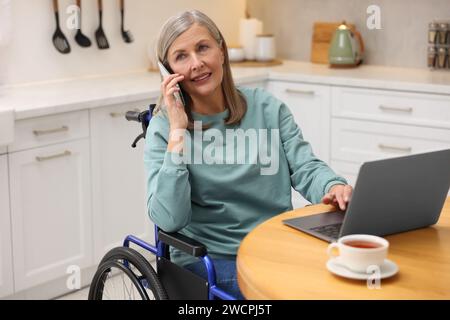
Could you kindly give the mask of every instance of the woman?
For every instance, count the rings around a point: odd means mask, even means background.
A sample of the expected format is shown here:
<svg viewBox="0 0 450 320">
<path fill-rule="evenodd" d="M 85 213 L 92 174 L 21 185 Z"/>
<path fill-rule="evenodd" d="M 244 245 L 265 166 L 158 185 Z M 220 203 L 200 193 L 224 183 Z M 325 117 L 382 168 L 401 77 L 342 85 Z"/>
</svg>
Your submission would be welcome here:
<svg viewBox="0 0 450 320">
<path fill-rule="evenodd" d="M 291 186 L 311 202 L 333 203 L 344 210 L 353 190 L 343 178 L 338 176 L 323 162 L 315 157 L 309 144 L 305 141 L 287 106 L 262 89 L 236 88 L 233 81 L 224 38 L 214 23 L 204 14 L 196 10 L 183 13 L 169 19 L 161 30 L 157 46 L 157 57 L 172 74 L 163 80 L 161 86 L 161 107 L 152 120 L 147 132 L 145 159 L 148 187 L 148 212 L 151 220 L 163 230 L 170 232 L 178 231 L 203 243 L 214 261 L 216 269 L 218 286 L 238 298 L 243 298 L 237 285 L 235 260 L 238 247 L 244 236 L 255 227 L 270 217 L 292 209 L 291 198 Z M 172 248 L 171 260 L 206 278 L 203 262 Z M 186 105 L 173 95 L 178 92 L 183 95 Z"/>
</svg>

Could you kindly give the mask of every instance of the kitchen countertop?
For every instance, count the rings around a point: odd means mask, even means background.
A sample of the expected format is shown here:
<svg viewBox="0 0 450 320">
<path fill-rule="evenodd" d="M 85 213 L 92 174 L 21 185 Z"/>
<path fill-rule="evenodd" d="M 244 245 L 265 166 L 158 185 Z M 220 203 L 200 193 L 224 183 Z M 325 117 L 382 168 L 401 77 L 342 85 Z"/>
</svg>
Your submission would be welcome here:
<svg viewBox="0 0 450 320">
<path fill-rule="evenodd" d="M 271 68 L 269 76 L 271 80 L 296 81 L 330 85 L 364 87 L 378 89 L 409 91 L 425 93 L 446 94 L 450 94 L 450 71 L 404 68 L 382 66 L 362 65 L 356 68 L 346 69 L 330 68 L 326 65 L 315 64 L 306 62 L 287 61 L 283 65 Z"/>
<path fill-rule="evenodd" d="M 15 109 L 15 120 L 58 113 L 99 107 L 109 105 L 158 98 L 160 86 L 160 75 L 155 72 L 134 72 L 119 75 L 96 77 L 86 77 L 62 81 L 0 87 L 0 109 Z M 268 80 L 293 81 L 329 85 L 349 86 L 441 94 L 450 94 L 450 72 L 444 71 L 430 71 L 426 69 L 414 69 L 364 65 L 351 69 L 330 69 L 328 66 L 296 61 L 284 61 L 283 65 L 273 67 L 255 68 L 232 68 L 235 81 L 237 85 L 253 82 Z"/>
</svg>

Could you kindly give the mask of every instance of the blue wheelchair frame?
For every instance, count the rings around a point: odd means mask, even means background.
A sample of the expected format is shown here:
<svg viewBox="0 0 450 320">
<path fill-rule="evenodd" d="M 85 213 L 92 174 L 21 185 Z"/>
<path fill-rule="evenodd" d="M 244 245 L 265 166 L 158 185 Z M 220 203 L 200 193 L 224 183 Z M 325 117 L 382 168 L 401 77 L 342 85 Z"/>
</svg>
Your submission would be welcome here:
<svg viewBox="0 0 450 320">
<path fill-rule="evenodd" d="M 216 286 L 216 274 L 213 260 L 206 254 L 206 250 L 201 243 L 196 242 L 200 249 L 204 249 L 204 253 L 198 257 L 203 261 L 207 272 L 208 290 L 208 299 L 213 301 L 215 297 L 225 300 L 235 300 L 237 299 Z M 171 245 L 160 240 L 160 234 L 165 236 L 167 238 L 176 238 L 177 234 L 171 234 L 163 232 L 155 224 L 155 241 L 156 247 L 132 235 L 128 235 L 123 242 L 123 247 L 129 247 L 131 242 L 132 243 L 150 252 L 155 255 L 157 259 L 161 257 L 165 257 L 165 246 Z M 128 112 L 126 116 L 127 120 L 134 120 L 142 123 L 143 132 L 136 138 L 132 145 L 133 149 L 141 138 L 145 138 L 147 128 L 152 118 L 153 111 L 155 107 L 155 104 L 151 104 L 148 111 L 140 112 L 142 113 Z"/>
</svg>

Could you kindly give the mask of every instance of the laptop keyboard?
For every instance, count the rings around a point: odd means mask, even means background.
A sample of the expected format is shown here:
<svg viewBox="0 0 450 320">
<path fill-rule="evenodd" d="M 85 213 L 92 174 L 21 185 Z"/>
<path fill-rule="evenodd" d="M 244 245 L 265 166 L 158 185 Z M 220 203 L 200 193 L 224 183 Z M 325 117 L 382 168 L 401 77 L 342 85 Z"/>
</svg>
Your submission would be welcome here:
<svg viewBox="0 0 450 320">
<path fill-rule="evenodd" d="M 334 224 L 323 226 L 312 228 L 310 230 L 314 231 L 323 235 L 327 236 L 331 238 L 337 239 L 339 236 L 340 231 L 342 224 L 343 223 L 337 223 L 339 224 Z"/>
</svg>

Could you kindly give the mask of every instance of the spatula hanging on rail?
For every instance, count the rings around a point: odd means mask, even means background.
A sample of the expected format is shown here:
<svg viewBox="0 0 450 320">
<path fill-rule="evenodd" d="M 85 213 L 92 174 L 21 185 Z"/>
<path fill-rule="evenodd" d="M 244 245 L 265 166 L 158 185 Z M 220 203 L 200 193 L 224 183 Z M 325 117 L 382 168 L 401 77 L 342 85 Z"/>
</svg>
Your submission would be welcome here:
<svg viewBox="0 0 450 320">
<path fill-rule="evenodd" d="M 71 50 L 70 45 L 67 39 L 63 33 L 60 28 L 59 19 L 59 13 L 58 0 L 53 0 L 53 6 L 56 22 L 56 29 L 53 35 L 53 36 L 52 40 L 55 47 L 60 53 L 64 54 L 68 54 Z"/>
<path fill-rule="evenodd" d="M 130 31 L 124 29 L 124 16 L 125 8 L 124 10 L 125 5 L 124 4 L 124 0 L 120 0 L 121 18 L 121 32 L 123 40 L 127 43 L 130 43 L 134 41 L 133 35 L 132 35 Z"/>
<path fill-rule="evenodd" d="M 99 16 L 99 26 L 95 33 L 95 35 L 97 43 L 99 49 L 107 49 L 109 48 L 109 44 L 105 34 L 103 30 L 102 23 L 102 10 L 103 12 L 102 0 L 98 0 Z"/>
</svg>

